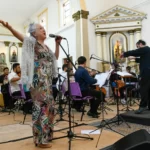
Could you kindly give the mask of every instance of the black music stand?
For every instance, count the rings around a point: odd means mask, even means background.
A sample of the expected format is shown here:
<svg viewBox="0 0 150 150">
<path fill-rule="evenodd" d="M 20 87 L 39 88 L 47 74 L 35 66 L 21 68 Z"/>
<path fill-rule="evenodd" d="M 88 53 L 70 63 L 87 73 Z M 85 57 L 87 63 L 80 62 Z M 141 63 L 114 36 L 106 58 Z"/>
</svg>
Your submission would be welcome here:
<svg viewBox="0 0 150 150">
<path fill-rule="evenodd" d="M 126 104 L 127 106 L 120 111 L 127 111 L 134 110 L 134 109 L 130 107 L 127 99 L 128 95 L 128 87 L 125 87 L 125 88 L 126 93 L 125 91 L 126 94 L 125 95 Z M 122 76 L 120 77 L 124 78 L 124 80 L 125 86 L 127 85 L 126 82 L 127 78 L 131 78 L 133 76 Z"/>
</svg>

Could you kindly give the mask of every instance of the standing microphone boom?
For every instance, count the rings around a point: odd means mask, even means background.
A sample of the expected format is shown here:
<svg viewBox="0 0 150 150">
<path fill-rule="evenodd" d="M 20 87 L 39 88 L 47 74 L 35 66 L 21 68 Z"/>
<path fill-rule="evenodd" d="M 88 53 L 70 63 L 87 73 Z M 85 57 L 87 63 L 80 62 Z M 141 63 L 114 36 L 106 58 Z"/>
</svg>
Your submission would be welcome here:
<svg viewBox="0 0 150 150">
<path fill-rule="evenodd" d="M 50 34 L 49 33 L 49 37 L 54 38 L 60 38 L 65 40 L 67 39 L 58 35 Z"/>
<path fill-rule="evenodd" d="M 93 57 L 92 58 L 93 55 L 93 53 L 90 58 L 90 61 Z"/>
</svg>

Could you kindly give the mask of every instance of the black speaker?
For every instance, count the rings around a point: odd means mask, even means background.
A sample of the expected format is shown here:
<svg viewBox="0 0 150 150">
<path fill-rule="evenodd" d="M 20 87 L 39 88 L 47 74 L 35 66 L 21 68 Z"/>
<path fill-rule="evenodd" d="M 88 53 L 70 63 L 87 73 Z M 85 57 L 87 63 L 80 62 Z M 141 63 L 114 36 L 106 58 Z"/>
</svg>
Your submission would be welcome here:
<svg viewBox="0 0 150 150">
<path fill-rule="evenodd" d="M 128 135 L 124 137 L 112 145 L 105 148 L 100 150 L 150 150 L 150 135 L 146 130 L 142 129 L 140 130 L 139 130 Z"/>
</svg>

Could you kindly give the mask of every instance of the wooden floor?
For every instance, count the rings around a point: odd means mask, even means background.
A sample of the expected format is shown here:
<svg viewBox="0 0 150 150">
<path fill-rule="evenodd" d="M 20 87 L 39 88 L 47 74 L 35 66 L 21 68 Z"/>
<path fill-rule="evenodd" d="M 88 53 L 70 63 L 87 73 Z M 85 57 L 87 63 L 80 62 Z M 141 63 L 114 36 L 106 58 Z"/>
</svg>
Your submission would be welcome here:
<svg viewBox="0 0 150 150">
<path fill-rule="evenodd" d="M 10 130 L 9 132 L 10 126 L 15 126 L 20 123 L 23 119 L 23 115 L 21 112 L 17 112 L 14 119 L 13 114 L 9 115 L 7 114 L 9 113 L 1 113 L 0 116 L 0 136 L 2 141 L 7 141 L 7 139 L 12 139 L 18 136 L 21 136 L 17 133 L 19 132 L 22 134 L 28 135 L 32 135 L 31 119 L 31 115 L 28 115 L 25 124 L 20 126 L 27 127 L 22 131 L 18 130 L 20 129 L 14 129 L 17 131 Z M 96 149 L 96 145 L 99 135 L 91 135 L 89 136 L 94 138 L 94 140 L 81 139 L 75 138 L 71 141 L 71 150 L 98 150 L 111 144 L 112 144 L 121 138 L 122 138 L 122 136 L 118 134 L 108 130 L 103 130 L 101 136 L 100 140 L 99 140 L 97 148 Z M 25 140 L 15 142 L 11 142 L 4 144 L 0 144 L 0 150 L 37 150 L 42 148 L 35 147 L 33 143 L 33 140 L 34 139 L 30 138 Z M 57 140 L 52 141 L 52 148 L 48 149 L 55 150 L 67 150 L 68 148 L 68 137 Z M 86 124 L 102 120 L 101 115 L 98 119 L 94 119 L 90 117 L 85 114 L 82 122 L 79 121 L 81 113 L 77 112 L 73 110 L 74 117 L 74 121 L 79 123 L 86 123 Z M 81 135 L 81 130 L 92 130 L 96 129 L 95 127 L 87 125 L 83 125 L 85 126 L 80 126 L 73 129 L 71 130 L 77 135 L 79 135 L 87 137 L 86 135 Z M 114 105 L 109 107 L 114 110 L 112 111 L 107 111 L 108 114 L 105 113 L 105 118 L 111 118 L 116 115 L 116 106 Z M 60 128 L 68 127 L 68 122 L 61 122 L 63 121 L 59 122 L 55 125 L 55 130 L 62 129 Z M 54 133 L 54 137 L 66 136 L 67 134 L 67 130 L 63 130 L 63 131 Z M 64 115 L 64 119 L 68 119 L 68 115 Z M 56 119 L 60 118 L 57 114 Z M 5 132 L 2 130 L 6 130 Z M 137 106 L 134 107 L 137 108 Z"/>
</svg>

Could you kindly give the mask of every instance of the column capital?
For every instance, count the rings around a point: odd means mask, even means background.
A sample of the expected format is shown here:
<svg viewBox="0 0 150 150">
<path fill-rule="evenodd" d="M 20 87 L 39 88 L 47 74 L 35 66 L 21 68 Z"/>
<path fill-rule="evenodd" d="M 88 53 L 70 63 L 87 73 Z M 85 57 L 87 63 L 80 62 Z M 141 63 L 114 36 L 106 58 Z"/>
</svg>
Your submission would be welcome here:
<svg viewBox="0 0 150 150">
<path fill-rule="evenodd" d="M 97 35 L 101 35 L 103 33 L 99 31 L 96 31 L 95 34 Z"/>
<path fill-rule="evenodd" d="M 72 17 L 74 20 L 75 21 L 76 21 L 82 18 L 84 19 L 88 19 L 89 11 L 81 10 L 78 11 L 72 15 Z"/>
<path fill-rule="evenodd" d="M 135 28 L 135 32 L 141 31 L 141 28 L 137 28 L 136 30 Z"/>
<path fill-rule="evenodd" d="M 107 34 L 107 32 L 101 32 L 102 36 L 106 36 Z"/>
<path fill-rule="evenodd" d="M 80 11 L 81 17 L 81 18 L 86 19 L 88 19 L 89 11 L 82 10 Z"/>
<path fill-rule="evenodd" d="M 80 11 L 78 11 L 72 15 L 72 17 L 74 20 L 75 21 L 79 20 L 80 18 Z"/>
<path fill-rule="evenodd" d="M 134 34 L 134 30 L 129 30 L 128 33 L 130 34 Z"/>
<path fill-rule="evenodd" d="M 9 46 L 10 42 L 8 41 L 4 41 L 5 46 Z"/>
</svg>

